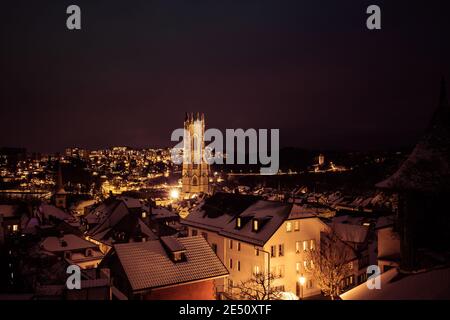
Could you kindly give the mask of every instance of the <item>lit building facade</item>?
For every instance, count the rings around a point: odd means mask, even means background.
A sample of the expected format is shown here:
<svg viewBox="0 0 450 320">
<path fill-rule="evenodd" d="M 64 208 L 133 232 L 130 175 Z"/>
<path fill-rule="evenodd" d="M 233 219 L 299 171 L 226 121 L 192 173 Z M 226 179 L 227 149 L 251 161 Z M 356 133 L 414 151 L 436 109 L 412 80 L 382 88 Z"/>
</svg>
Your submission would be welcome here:
<svg viewBox="0 0 450 320">
<path fill-rule="evenodd" d="M 209 166 L 204 157 L 205 148 L 204 141 L 205 120 L 203 113 L 199 114 L 187 113 L 185 119 L 184 126 L 185 132 L 183 153 L 184 157 L 182 169 L 182 191 L 185 197 L 188 197 L 200 193 L 209 193 Z"/>
</svg>

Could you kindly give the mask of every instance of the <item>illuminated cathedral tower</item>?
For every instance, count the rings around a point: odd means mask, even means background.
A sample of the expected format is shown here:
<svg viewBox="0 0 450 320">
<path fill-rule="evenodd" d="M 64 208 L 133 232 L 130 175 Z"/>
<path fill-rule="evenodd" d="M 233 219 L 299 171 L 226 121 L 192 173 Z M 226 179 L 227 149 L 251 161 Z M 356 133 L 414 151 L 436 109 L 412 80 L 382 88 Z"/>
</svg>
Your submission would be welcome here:
<svg viewBox="0 0 450 320">
<path fill-rule="evenodd" d="M 204 113 L 200 114 L 186 113 L 184 124 L 186 135 L 184 138 L 184 148 L 183 150 L 184 158 L 182 170 L 182 191 L 185 197 L 200 193 L 208 193 L 209 189 L 208 185 L 209 179 L 209 167 L 204 158 L 204 151 L 205 147 L 204 142 L 204 136 L 205 126 Z"/>
</svg>

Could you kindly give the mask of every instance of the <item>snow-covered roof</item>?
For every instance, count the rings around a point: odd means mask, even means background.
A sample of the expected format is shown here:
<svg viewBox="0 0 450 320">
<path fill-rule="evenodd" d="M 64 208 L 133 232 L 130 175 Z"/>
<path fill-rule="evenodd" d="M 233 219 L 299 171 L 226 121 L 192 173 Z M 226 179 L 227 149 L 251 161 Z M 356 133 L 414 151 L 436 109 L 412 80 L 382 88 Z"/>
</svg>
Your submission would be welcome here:
<svg viewBox="0 0 450 320">
<path fill-rule="evenodd" d="M 369 230 L 367 226 L 358 225 L 354 224 L 340 223 L 333 223 L 332 226 L 333 229 L 336 233 L 339 238 L 345 242 L 362 243 L 366 240 Z"/>
<path fill-rule="evenodd" d="M 62 237 L 48 237 L 43 240 L 41 244 L 41 248 L 47 251 L 52 252 L 59 252 L 77 250 L 89 248 L 96 248 L 97 246 L 93 243 L 71 234 L 67 234 Z"/>
<path fill-rule="evenodd" d="M 437 191 L 450 191 L 450 107 L 447 98 L 445 84 L 443 81 L 441 91 L 440 104 L 433 117 L 428 129 L 424 135 L 419 141 L 410 155 L 393 175 L 381 182 L 377 184 L 377 187 L 386 189 L 424 191 L 428 192 Z"/>
<path fill-rule="evenodd" d="M 48 219 L 50 217 L 56 218 L 60 220 L 69 220 L 73 218 L 70 214 L 67 213 L 55 206 L 49 204 L 43 203 L 42 203 L 39 208 L 38 210 L 40 214 L 44 217 Z"/>
<path fill-rule="evenodd" d="M 6 218 L 11 218 L 16 216 L 17 211 L 18 207 L 17 205 L 0 205 L 0 215 L 4 215 L 2 216 Z"/>
<path fill-rule="evenodd" d="M 187 216 L 183 223 L 191 226 L 205 229 L 217 232 L 223 236 L 260 246 L 264 245 L 289 216 L 291 212 L 292 204 L 283 203 L 274 201 L 262 200 L 253 197 L 249 198 L 242 198 L 242 195 L 231 195 L 226 197 L 226 201 L 223 203 L 222 195 L 218 195 L 219 199 L 213 199 L 209 198 L 204 204 L 197 207 Z M 259 227 L 258 231 L 254 231 L 252 227 L 252 220 L 256 218 L 259 222 Z M 236 221 L 237 217 L 241 217 L 241 227 L 237 228 Z M 237 201 L 233 206 L 232 201 Z"/>
<path fill-rule="evenodd" d="M 186 257 L 186 261 L 173 262 L 159 240 L 114 245 L 114 249 L 127 277 L 131 286 L 134 291 L 169 286 L 220 277 L 228 275 L 228 271 L 206 241 L 202 236 L 179 238 L 173 240 L 178 242 L 186 249 L 185 253 Z"/>
<path fill-rule="evenodd" d="M 346 292 L 340 296 L 344 300 L 437 300 L 450 299 L 450 268 L 445 268 L 437 269 L 410 274 L 400 274 L 398 269 L 391 269 L 380 275 L 381 289 L 368 289 L 366 282 Z"/>
</svg>

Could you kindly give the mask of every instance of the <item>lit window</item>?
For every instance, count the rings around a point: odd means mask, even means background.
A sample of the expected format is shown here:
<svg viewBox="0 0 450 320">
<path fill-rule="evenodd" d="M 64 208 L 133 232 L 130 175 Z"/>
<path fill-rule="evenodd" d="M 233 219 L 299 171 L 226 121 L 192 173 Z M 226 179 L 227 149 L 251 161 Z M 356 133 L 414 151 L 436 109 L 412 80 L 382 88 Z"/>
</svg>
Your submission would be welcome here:
<svg viewBox="0 0 450 320">
<path fill-rule="evenodd" d="M 301 271 L 301 264 L 302 263 L 298 262 L 296 264 L 296 271 L 298 275 Z"/>
<path fill-rule="evenodd" d="M 258 266 L 254 266 L 254 275 L 258 275 L 260 272 L 260 267 Z"/>
<path fill-rule="evenodd" d="M 296 241 L 295 245 L 296 251 L 296 253 L 300 253 L 301 249 L 301 243 L 300 241 Z"/>
<path fill-rule="evenodd" d="M 12 226 L 14 232 L 18 231 L 18 225 L 16 224 L 14 224 L 13 227 Z"/>
<path fill-rule="evenodd" d="M 307 251 L 308 249 L 308 241 L 303 241 L 303 251 Z"/>
<path fill-rule="evenodd" d="M 236 226 L 238 229 L 241 228 L 242 224 L 241 217 L 237 217 L 236 224 Z"/>
<path fill-rule="evenodd" d="M 253 222 L 253 231 L 258 231 L 259 229 L 259 221 L 256 219 L 254 219 Z"/>
<path fill-rule="evenodd" d="M 286 230 L 287 232 L 291 232 L 292 230 L 292 223 L 291 222 L 287 222 L 286 225 Z"/>
<path fill-rule="evenodd" d="M 145 219 L 147 215 L 147 214 L 144 210 L 142 213 L 142 218 Z"/>
<path fill-rule="evenodd" d="M 300 228 L 299 221 L 295 221 L 294 224 L 294 231 L 299 231 L 299 226 Z"/>
<path fill-rule="evenodd" d="M 310 250 L 314 250 L 315 248 L 315 240 L 313 239 L 311 240 L 310 241 Z"/>
</svg>

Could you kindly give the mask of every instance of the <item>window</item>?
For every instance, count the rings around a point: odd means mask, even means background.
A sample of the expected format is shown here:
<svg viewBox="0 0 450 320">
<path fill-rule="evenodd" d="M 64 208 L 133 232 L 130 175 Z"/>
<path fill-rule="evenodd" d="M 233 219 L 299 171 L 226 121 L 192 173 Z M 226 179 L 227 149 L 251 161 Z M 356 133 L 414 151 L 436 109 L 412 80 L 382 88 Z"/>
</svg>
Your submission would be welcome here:
<svg viewBox="0 0 450 320">
<path fill-rule="evenodd" d="M 229 249 L 233 249 L 233 240 L 230 239 L 229 242 Z"/>
<path fill-rule="evenodd" d="M 258 275 L 260 272 L 260 267 L 258 266 L 254 266 L 253 270 L 253 274 L 256 275 Z"/>
<path fill-rule="evenodd" d="M 237 250 L 240 251 L 241 251 L 241 244 L 239 241 L 237 244 Z"/>
<path fill-rule="evenodd" d="M 212 242 L 211 247 L 213 251 L 213 252 L 217 254 L 217 244 L 213 243 Z"/>
<path fill-rule="evenodd" d="M 278 256 L 280 257 L 284 256 L 284 244 L 280 244 L 279 247 L 279 251 Z"/>
<path fill-rule="evenodd" d="M 288 221 L 286 224 L 286 230 L 287 232 L 291 232 L 292 230 L 292 222 Z"/>
<path fill-rule="evenodd" d="M 237 271 L 240 271 L 241 268 L 239 267 L 241 266 L 240 261 L 237 261 Z"/>
<path fill-rule="evenodd" d="M 300 241 L 296 241 L 295 246 L 296 253 L 300 253 L 301 249 L 301 243 Z"/>
<path fill-rule="evenodd" d="M 306 260 L 303 261 L 304 269 L 305 270 L 309 269 L 309 262 Z"/>
<path fill-rule="evenodd" d="M 228 280 L 228 288 L 231 289 L 233 288 L 233 280 L 229 279 Z"/>
<path fill-rule="evenodd" d="M 313 288 L 313 279 L 312 281 L 311 279 L 307 281 L 306 284 L 306 288 L 309 289 Z"/>
<path fill-rule="evenodd" d="M 232 270 L 233 268 L 233 260 L 231 259 L 229 259 L 229 269 Z"/>
<path fill-rule="evenodd" d="M 300 227 L 299 221 L 295 221 L 294 224 L 294 231 L 299 231 Z"/>
<path fill-rule="evenodd" d="M 277 271 L 276 275 L 277 274 L 279 278 L 283 278 L 285 275 L 285 266 L 283 265 L 281 265 L 277 267 Z"/>
<path fill-rule="evenodd" d="M 208 238 L 208 234 L 206 232 L 202 232 L 201 234 L 204 238 L 206 241 Z"/>
<path fill-rule="evenodd" d="M 142 211 L 142 218 L 145 219 L 147 215 L 148 214 L 144 211 Z"/>
<path fill-rule="evenodd" d="M 307 251 L 308 249 L 308 245 L 309 245 L 308 241 L 303 241 L 303 251 Z"/>
<path fill-rule="evenodd" d="M 310 241 L 310 250 L 314 250 L 315 248 L 315 240 L 313 239 L 311 240 Z"/>
<path fill-rule="evenodd" d="M 192 236 L 197 236 L 198 232 L 196 229 L 192 229 Z"/>
<path fill-rule="evenodd" d="M 276 257 L 276 246 L 274 245 L 272 246 L 271 247 L 271 257 Z"/>
<path fill-rule="evenodd" d="M 243 226 L 242 225 L 241 217 L 237 217 L 236 222 L 236 228 L 239 229 Z"/>
<path fill-rule="evenodd" d="M 255 256 L 259 256 L 259 249 L 257 248 L 255 248 Z"/>
<path fill-rule="evenodd" d="M 17 232 L 18 230 L 18 225 L 16 224 L 14 224 L 12 228 L 14 232 Z"/>
<path fill-rule="evenodd" d="M 257 219 L 253 219 L 252 228 L 254 232 L 258 231 L 259 229 L 259 221 Z"/>
<path fill-rule="evenodd" d="M 301 264 L 302 263 L 298 262 L 296 264 L 296 272 L 298 275 L 301 271 Z"/>
</svg>

